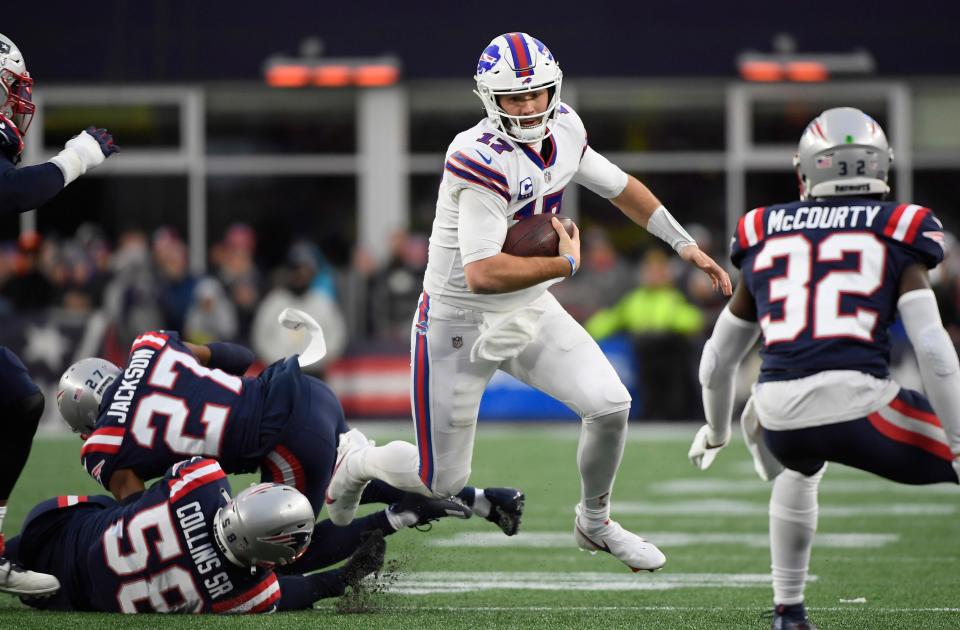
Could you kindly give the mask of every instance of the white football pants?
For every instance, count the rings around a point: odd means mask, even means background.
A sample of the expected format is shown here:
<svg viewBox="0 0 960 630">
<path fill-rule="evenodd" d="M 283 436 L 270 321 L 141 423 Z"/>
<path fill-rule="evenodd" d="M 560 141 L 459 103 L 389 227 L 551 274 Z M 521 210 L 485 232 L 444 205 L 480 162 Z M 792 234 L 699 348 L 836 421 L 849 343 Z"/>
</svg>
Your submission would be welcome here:
<svg viewBox="0 0 960 630">
<path fill-rule="evenodd" d="M 437 497 L 449 497 L 460 491 L 470 477 L 473 446 L 480 403 L 485 387 L 498 368 L 564 403 L 582 418 L 583 426 L 578 457 L 583 484 L 582 493 L 587 508 L 605 508 L 625 443 L 627 419 L 631 398 L 615 371 L 594 340 L 560 305 L 547 291 L 535 302 L 545 308 L 537 335 L 516 358 L 500 362 L 481 359 L 471 363 L 470 349 L 480 334 L 481 313 L 449 306 L 424 294 L 414 319 L 411 340 L 412 364 L 411 396 L 419 456 L 419 478 L 424 487 L 420 492 Z"/>
</svg>

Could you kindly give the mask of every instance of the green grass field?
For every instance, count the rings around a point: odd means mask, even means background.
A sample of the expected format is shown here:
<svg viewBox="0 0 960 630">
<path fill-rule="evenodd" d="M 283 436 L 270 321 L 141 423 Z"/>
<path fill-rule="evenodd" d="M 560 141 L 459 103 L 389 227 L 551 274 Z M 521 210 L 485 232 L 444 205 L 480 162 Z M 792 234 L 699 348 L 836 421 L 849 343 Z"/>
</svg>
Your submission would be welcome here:
<svg viewBox="0 0 960 630">
<path fill-rule="evenodd" d="M 181 617 L 40 613 L 21 606 L 16 599 L 0 595 L 0 629 L 37 628 L 344 628 L 769 628 L 760 615 L 770 607 L 769 556 L 766 541 L 769 486 L 755 476 L 743 444 L 735 443 L 723 452 L 710 471 L 699 474 L 685 457 L 696 426 L 633 427 L 614 495 L 614 518 L 657 543 L 669 557 L 665 569 L 654 574 L 632 574 L 610 556 L 579 552 L 572 541 L 572 516 L 579 488 L 575 462 L 577 427 L 546 424 L 531 426 L 484 425 L 479 428 L 471 483 L 478 485 L 517 485 L 527 493 L 527 510 L 520 536 L 509 539 L 484 520 L 439 522 L 429 534 L 406 530 L 388 538 L 388 560 L 395 569 L 386 591 L 370 596 L 362 613 L 338 614 L 335 601 L 323 601 L 311 612 L 251 618 Z M 824 629 L 919 629 L 960 628 L 960 492 L 953 486 L 918 488 L 899 486 L 853 470 L 832 465 L 821 487 L 821 519 L 806 598 L 811 617 Z M 78 463 L 79 440 L 39 439 L 13 497 L 4 530 L 11 537 L 33 503 L 53 495 L 97 493 L 97 487 L 83 472 Z M 407 437 L 405 424 L 361 427 L 376 439 Z"/>
</svg>

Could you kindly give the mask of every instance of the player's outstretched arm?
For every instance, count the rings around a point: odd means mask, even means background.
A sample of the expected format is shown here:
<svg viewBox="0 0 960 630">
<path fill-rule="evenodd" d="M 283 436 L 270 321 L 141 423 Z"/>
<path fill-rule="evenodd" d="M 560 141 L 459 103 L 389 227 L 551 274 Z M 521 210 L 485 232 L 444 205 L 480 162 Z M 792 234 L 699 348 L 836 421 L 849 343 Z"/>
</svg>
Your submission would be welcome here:
<svg viewBox="0 0 960 630">
<path fill-rule="evenodd" d="M 25 212 L 43 205 L 54 197 L 66 186 L 88 170 L 102 163 L 106 158 L 119 150 L 108 130 L 90 127 L 67 142 L 63 151 L 46 163 L 17 169 L 8 159 L 0 159 L 0 214 Z M 7 128 L 11 126 L 1 121 Z"/>
<path fill-rule="evenodd" d="M 688 454 L 691 462 L 702 471 L 708 468 L 717 454 L 729 441 L 731 420 L 735 394 L 735 378 L 739 364 L 758 338 L 760 333 L 753 300 L 743 283 L 740 283 L 730 302 L 720 315 L 709 340 L 705 344 L 699 368 L 699 378 L 702 388 L 702 397 L 707 423 L 697 432 Z"/>
<path fill-rule="evenodd" d="M 936 299 L 928 280 L 926 268 L 920 264 L 915 264 L 905 270 L 901 278 L 898 309 L 908 336 L 916 352 L 924 390 L 946 433 L 950 447 L 956 457 L 960 459 L 960 362 L 951 340 L 942 324 Z"/>
<path fill-rule="evenodd" d="M 629 175 L 588 146 L 581 160 L 580 167 L 574 179 L 597 194 L 607 199 L 633 221 L 668 244 L 686 261 L 694 265 L 709 275 L 715 290 L 719 289 L 728 297 L 732 292 L 732 284 L 728 274 L 709 256 L 700 250 L 695 241 L 674 218 L 651 191 L 639 180 Z"/>
<path fill-rule="evenodd" d="M 201 345 L 184 342 L 184 344 L 192 353 L 202 365 L 215 369 L 219 369 L 230 374 L 243 376 L 256 359 L 252 351 L 241 345 L 229 342 L 212 342 L 208 344 Z"/>
<path fill-rule="evenodd" d="M 708 255 L 701 250 L 694 240 L 674 218 L 646 186 L 634 177 L 628 175 L 627 185 L 619 195 L 611 199 L 612 203 L 627 216 L 651 233 L 671 246 L 682 258 L 710 276 L 714 290 L 721 290 L 724 295 L 728 296 L 732 295 L 732 284 L 727 272 Z"/>
</svg>

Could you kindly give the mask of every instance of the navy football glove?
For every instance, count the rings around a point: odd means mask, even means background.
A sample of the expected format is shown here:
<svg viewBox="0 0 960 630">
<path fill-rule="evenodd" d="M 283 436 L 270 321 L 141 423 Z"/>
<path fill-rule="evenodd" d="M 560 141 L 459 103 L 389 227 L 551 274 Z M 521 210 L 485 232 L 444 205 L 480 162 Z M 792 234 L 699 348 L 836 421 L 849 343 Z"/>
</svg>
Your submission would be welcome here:
<svg viewBox="0 0 960 630">
<path fill-rule="evenodd" d="M 113 154 L 119 152 L 120 148 L 114 141 L 112 134 L 106 128 L 97 128 L 91 125 L 91 126 L 84 130 L 98 142 L 105 158 Z"/>
</svg>

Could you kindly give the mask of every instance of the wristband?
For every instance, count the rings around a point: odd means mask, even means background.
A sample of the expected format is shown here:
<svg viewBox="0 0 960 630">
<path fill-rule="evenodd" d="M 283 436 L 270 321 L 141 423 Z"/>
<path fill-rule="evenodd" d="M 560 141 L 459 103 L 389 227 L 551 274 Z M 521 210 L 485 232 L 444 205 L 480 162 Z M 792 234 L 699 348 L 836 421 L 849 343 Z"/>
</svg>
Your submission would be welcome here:
<svg viewBox="0 0 960 630">
<path fill-rule="evenodd" d="M 690 245 L 696 245 L 696 241 L 675 219 L 665 207 L 661 205 L 653 212 L 648 221 L 646 228 L 648 232 L 662 240 L 672 247 L 678 254 L 683 247 Z"/>
<path fill-rule="evenodd" d="M 571 267 L 571 272 L 569 277 L 573 277 L 577 270 L 576 262 L 573 256 L 569 254 L 562 255 L 569 263 Z"/>
</svg>

